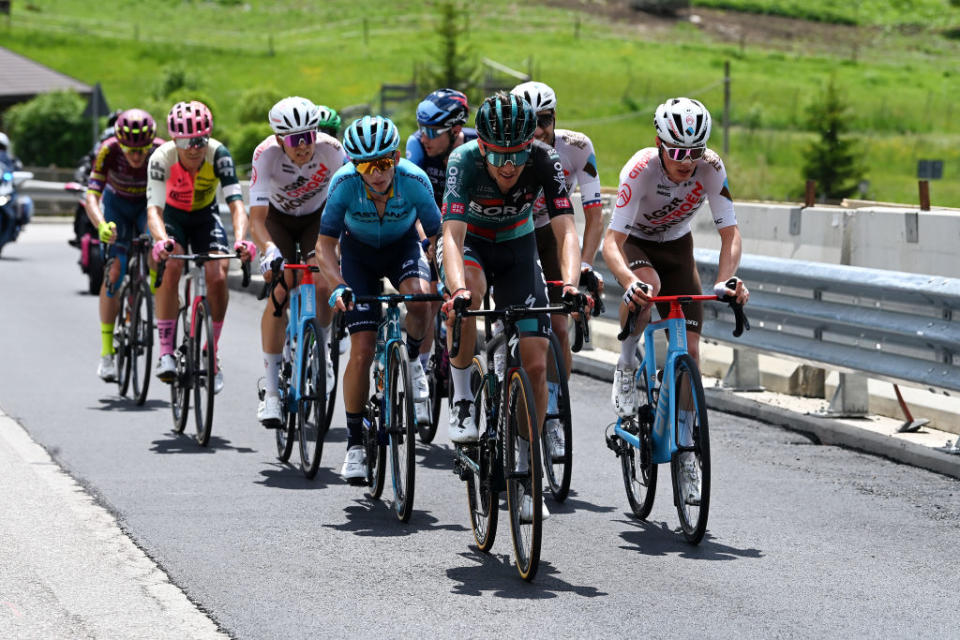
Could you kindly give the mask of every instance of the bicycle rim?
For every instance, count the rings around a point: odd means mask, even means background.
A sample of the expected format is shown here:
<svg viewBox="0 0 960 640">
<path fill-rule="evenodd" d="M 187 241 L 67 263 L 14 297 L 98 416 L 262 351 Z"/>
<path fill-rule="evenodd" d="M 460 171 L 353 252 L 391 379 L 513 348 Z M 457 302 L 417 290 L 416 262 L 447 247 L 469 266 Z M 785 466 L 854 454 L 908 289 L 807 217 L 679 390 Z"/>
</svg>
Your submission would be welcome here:
<svg viewBox="0 0 960 640">
<path fill-rule="evenodd" d="M 516 369 L 510 374 L 507 395 L 505 423 L 504 460 L 508 504 L 515 557 L 519 574 L 525 580 L 530 581 L 535 577 L 539 563 L 542 528 L 542 498 L 539 438 L 535 428 L 536 422 L 532 389 L 524 369 Z M 521 438 L 529 443 L 525 462 L 518 467 L 520 443 Z M 531 513 L 527 522 L 521 518 L 521 510 L 525 499 L 529 501 Z"/>
<path fill-rule="evenodd" d="M 480 468 L 479 474 L 471 473 L 466 479 L 468 500 L 471 517 L 471 526 L 478 549 L 483 552 L 489 552 L 493 545 L 496 536 L 499 508 L 499 494 L 493 488 L 493 475 L 496 469 L 496 440 L 485 437 L 491 399 L 486 385 L 482 385 L 483 371 L 479 359 L 475 357 L 472 364 L 473 370 L 471 378 L 478 381 L 475 397 L 477 424 L 481 442 L 471 449 Z"/>
<path fill-rule="evenodd" d="M 404 344 L 397 341 L 391 344 L 388 359 L 387 381 L 389 394 L 390 420 L 388 431 L 390 444 L 391 468 L 395 499 L 394 505 L 397 516 L 403 522 L 407 522 L 412 514 L 415 494 L 415 441 L 416 433 L 412 391 L 410 386 L 409 363 Z"/>
<path fill-rule="evenodd" d="M 197 442 L 202 446 L 208 446 L 211 435 L 214 405 L 214 393 L 216 366 L 215 343 L 207 300 L 202 300 L 196 307 L 192 325 L 195 329 L 191 342 L 191 359 L 195 366 L 193 380 L 195 420 Z"/>
<path fill-rule="evenodd" d="M 132 317 L 134 309 L 130 302 L 130 287 L 125 284 L 115 296 L 119 303 L 118 312 L 114 322 L 113 341 L 118 388 L 120 396 L 125 396 L 129 390 L 131 374 L 130 349 L 132 337 L 131 330 L 133 323 Z"/>
<path fill-rule="evenodd" d="M 304 327 L 300 355 L 299 401 L 296 413 L 300 447 L 301 469 L 307 478 L 314 478 L 318 470 L 322 452 L 326 426 L 326 364 L 324 348 L 319 339 L 319 333 L 315 321 L 311 320 Z"/>
<path fill-rule="evenodd" d="M 380 432 L 383 418 L 381 402 L 374 397 L 369 400 L 368 417 L 369 424 L 365 428 L 364 434 L 367 458 L 369 494 L 374 499 L 379 499 L 384 489 L 386 461 L 386 445 L 381 443 Z"/>
<path fill-rule="evenodd" d="M 171 404 L 174 422 L 174 431 L 180 434 L 184 431 L 189 411 L 193 374 L 190 353 L 190 342 L 185 313 L 178 313 L 176 319 L 174 327 L 174 343 L 177 347 L 172 355 L 176 360 L 176 376 L 170 386 L 171 394 Z M 181 340 L 177 340 L 178 333 L 182 333 Z"/>
<path fill-rule="evenodd" d="M 135 300 L 134 327 L 131 338 L 131 350 L 132 380 L 136 404 L 141 405 L 145 404 L 150 382 L 150 369 L 153 352 L 153 328 L 154 324 L 153 303 L 153 298 L 146 283 L 141 282 Z"/>
<path fill-rule="evenodd" d="M 550 448 L 547 428 L 541 430 L 541 450 L 543 454 L 543 474 L 556 501 L 563 502 L 569 493 L 572 465 L 572 426 L 568 382 L 562 351 L 555 335 L 551 333 L 549 341 L 550 346 L 547 356 L 547 369 L 546 373 L 548 387 L 555 385 L 556 408 L 549 404 L 545 420 L 558 419 L 561 428 L 564 449 L 563 455 L 553 456 Z"/>
<path fill-rule="evenodd" d="M 705 400 L 699 369 L 691 356 L 684 354 L 677 359 L 674 392 L 676 399 L 676 409 L 677 420 L 674 428 L 679 442 L 681 411 L 686 412 L 686 420 L 693 419 L 691 427 L 692 447 L 699 484 L 699 504 L 689 504 L 686 498 L 687 480 L 681 468 L 681 452 L 675 453 L 671 461 L 671 467 L 675 502 L 683 534 L 687 541 L 693 544 L 699 544 L 705 533 L 708 519 L 711 483 L 708 427 Z"/>
</svg>

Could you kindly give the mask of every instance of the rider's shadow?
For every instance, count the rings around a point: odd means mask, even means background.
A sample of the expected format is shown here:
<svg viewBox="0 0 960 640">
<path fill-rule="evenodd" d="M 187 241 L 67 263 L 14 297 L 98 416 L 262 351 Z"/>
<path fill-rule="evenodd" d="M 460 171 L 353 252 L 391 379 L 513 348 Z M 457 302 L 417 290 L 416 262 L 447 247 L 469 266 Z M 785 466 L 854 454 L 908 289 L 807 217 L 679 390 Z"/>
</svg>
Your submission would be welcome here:
<svg viewBox="0 0 960 640">
<path fill-rule="evenodd" d="M 469 551 L 457 554 L 471 562 L 468 566 L 450 568 L 446 571 L 448 578 L 459 583 L 453 586 L 452 592 L 459 595 L 481 596 L 488 592 L 497 597 L 508 599 L 524 599 L 535 600 L 556 598 L 562 593 L 570 593 L 590 598 L 609 595 L 591 586 L 575 586 L 559 578 L 559 572 L 550 562 L 540 561 L 537 574 L 533 582 L 527 583 L 519 578 L 511 554 L 486 554 L 472 547 Z"/>
<path fill-rule="evenodd" d="M 400 522 L 396 517 L 392 502 L 362 498 L 356 498 L 355 505 L 344 508 L 348 520 L 341 524 L 326 524 L 322 526 L 342 531 L 351 532 L 357 535 L 367 537 L 403 537 L 426 531 L 466 531 L 466 526 L 453 524 L 437 525 L 439 520 L 425 511 L 415 509 L 407 523 Z"/>
<path fill-rule="evenodd" d="M 417 465 L 430 469 L 452 471 L 454 454 L 452 447 L 445 445 L 430 444 L 430 445 L 419 444 L 416 448 L 417 459 Z"/>
<path fill-rule="evenodd" d="M 642 521 L 630 518 L 619 522 L 632 526 L 633 530 L 621 532 L 620 536 L 630 546 L 621 546 L 620 548 L 652 556 L 666 556 L 673 555 L 693 559 L 718 561 L 728 561 L 742 558 L 757 559 L 763 557 L 762 551 L 756 548 L 740 549 L 715 542 L 716 538 L 707 532 L 699 545 L 692 545 L 686 541 L 679 529 L 672 529 L 664 522 Z"/>
<path fill-rule="evenodd" d="M 617 507 L 598 505 L 581 500 L 576 499 L 577 493 L 575 490 L 570 490 L 567 497 L 564 502 L 559 503 L 551 499 L 549 506 L 551 514 L 563 514 L 572 513 L 575 511 L 585 511 L 599 513 L 606 513 L 615 511 Z M 545 481 L 542 491 L 544 496 L 550 497 L 552 495 Z"/>
<path fill-rule="evenodd" d="M 117 395 L 99 399 L 100 406 L 87 407 L 90 409 L 102 411 L 114 411 L 135 412 L 150 411 L 156 409 L 168 407 L 169 403 L 165 400 L 153 399 L 146 400 L 143 405 L 138 406 L 132 399 Z"/>
<path fill-rule="evenodd" d="M 298 466 L 287 463 L 276 462 L 271 464 L 271 468 L 260 471 L 261 478 L 256 483 L 268 487 L 295 490 L 313 490 L 325 488 L 330 485 L 342 482 L 338 474 L 329 469 L 323 468 L 318 469 L 316 476 L 312 479 L 306 478 Z"/>
<path fill-rule="evenodd" d="M 233 451 L 237 453 L 255 453 L 255 449 L 248 447 L 234 447 L 229 440 L 216 436 L 211 436 L 208 447 L 201 447 L 192 435 L 172 433 L 170 438 L 163 440 L 154 440 L 150 449 L 151 451 L 162 454 L 187 453 L 213 454 L 220 450 L 227 451 Z"/>
</svg>

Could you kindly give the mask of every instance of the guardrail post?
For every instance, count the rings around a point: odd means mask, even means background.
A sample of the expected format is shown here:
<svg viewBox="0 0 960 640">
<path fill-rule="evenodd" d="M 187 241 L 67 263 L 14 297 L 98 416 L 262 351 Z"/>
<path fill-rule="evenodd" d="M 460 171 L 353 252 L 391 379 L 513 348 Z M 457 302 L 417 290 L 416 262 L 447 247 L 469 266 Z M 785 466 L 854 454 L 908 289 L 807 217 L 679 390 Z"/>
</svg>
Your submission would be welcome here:
<svg viewBox="0 0 960 640">
<path fill-rule="evenodd" d="M 869 409 L 869 403 L 868 380 L 865 376 L 853 374 L 839 373 L 839 382 L 827 411 L 821 414 L 825 417 L 866 417 Z"/>
<path fill-rule="evenodd" d="M 760 383 L 760 377 L 758 355 L 757 351 L 734 348 L 733 353 L 733 360 L 722 382 L 723 387 L 735 391 L 763 391 L 764 387 Z"/>
</svg>

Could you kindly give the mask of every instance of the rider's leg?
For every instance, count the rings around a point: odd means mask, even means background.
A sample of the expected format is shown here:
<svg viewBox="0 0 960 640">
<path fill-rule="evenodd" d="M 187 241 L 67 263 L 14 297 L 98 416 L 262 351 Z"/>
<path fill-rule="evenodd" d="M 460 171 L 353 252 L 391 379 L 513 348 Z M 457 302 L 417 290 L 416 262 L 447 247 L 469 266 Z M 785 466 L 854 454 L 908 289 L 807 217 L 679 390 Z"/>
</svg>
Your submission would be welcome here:
<svg viewBox="0 0 960 640">
<path fill-rule="evenodd" d="M 279 374 L 282 361 L 282 354 L 286 321 L 285 305 L 287 297 L 287 289 L 279 285 L 274 290 L 272 295 L 281 310 L 279 317 L 274 314 L 278 306 L 268 297 L 261 319 L 261 338 L 265 369 L 264 385 L 267 395 L 279 395 Z M 292 285 L 292 277 L 285 272 L 284 276 L 288 286 Z"/>
<path fill-rule="evenodd" d="M 471 372 L 470 366 L 472 362 L 476 340 L 476 318 L 462 318 L 460 333 L 460 348 L 457 356 L 451 359 L 451 373 L 454 389 L 453 403 L 462 400 L 472 400 L 473 396 L 470 386 Z M 465 263 L 464 270 L 466 288 L 470 291 L 471 295 L 470 309 L 475 310 L 480 308 L 484 294 L 487 288 L 486 278 L 481 268 L 474 263 Z M 449 350 L 452 346 L 453 332 L 448 326 L 447 338 Z"/>
<path fill-rule="evenodd" d="M 372 330 L 363 330 L 350 334 L 351 346 L 349 359 L 342 380 L 344 404 L 348 422 L 348 439 L 347 448 L 357 445 L 362 444 L 362 424 L 356 417 L 362 418 L 364 407 L 370 391 L 369 387 L 370 367 L 373 361 L 376 339 L 376 333 Z"/>
<path fill-rule="evenodd" d="M 542 428 L 547 405 L 546 362 L 546 355 L 548 347 L 548 339 L 537 336 L 523 336 L 519 342 L 519 349 L 521 361 L 533 388 L 535 403 L 535 413 L 537 421 L 538 429 Z"/>
</svg>

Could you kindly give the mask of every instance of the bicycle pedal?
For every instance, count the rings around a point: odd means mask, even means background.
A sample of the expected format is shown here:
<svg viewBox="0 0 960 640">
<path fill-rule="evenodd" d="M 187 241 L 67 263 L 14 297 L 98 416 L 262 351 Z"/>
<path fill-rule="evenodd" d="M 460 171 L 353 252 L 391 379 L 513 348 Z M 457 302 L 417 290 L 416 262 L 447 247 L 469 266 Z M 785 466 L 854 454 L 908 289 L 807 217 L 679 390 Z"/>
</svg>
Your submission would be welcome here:
<svg viewBox="0 0 960 640">
<path fill-rule="evenodd" d="M 347 480 L 348 485 L 353 486 L 368 486 L 368 482 L 367 482 L 366 478 L 351 478 Z"/>
</svg>

